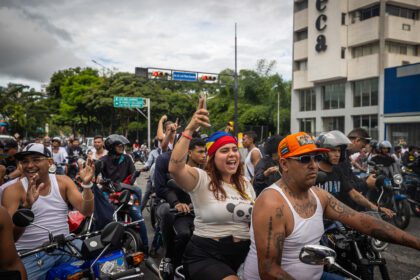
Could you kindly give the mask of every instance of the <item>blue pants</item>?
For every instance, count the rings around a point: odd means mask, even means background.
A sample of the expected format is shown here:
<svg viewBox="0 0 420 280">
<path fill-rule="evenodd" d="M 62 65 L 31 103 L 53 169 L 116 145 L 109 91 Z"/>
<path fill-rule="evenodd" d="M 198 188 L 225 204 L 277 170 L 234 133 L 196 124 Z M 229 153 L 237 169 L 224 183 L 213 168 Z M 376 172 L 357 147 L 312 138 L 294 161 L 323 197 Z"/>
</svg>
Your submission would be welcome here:
<svg viewBox="0 0 420 280">
<path fill-rule="evenodd" d="M 324 271 L 322 276 L 320 280 L 342 280 L 349 279 L 343 276 L 339 275 L 329 272 Z"/>
<path fill-rule="evenodd" d="M 73 257 L 66 253 L 61 250 L 56 250 L 50 253 L 42 252 L 37 253 L 21 259 L 27 273 L 27 278 L 31 280 L 45 279 L 47 275 L 48 271 L 54 267 L 64 263 L 73 262 L 79 259 Z M 81 248 L 82 240 L 76 240 L 72 242 L 77 248 Z"/>
</svg>

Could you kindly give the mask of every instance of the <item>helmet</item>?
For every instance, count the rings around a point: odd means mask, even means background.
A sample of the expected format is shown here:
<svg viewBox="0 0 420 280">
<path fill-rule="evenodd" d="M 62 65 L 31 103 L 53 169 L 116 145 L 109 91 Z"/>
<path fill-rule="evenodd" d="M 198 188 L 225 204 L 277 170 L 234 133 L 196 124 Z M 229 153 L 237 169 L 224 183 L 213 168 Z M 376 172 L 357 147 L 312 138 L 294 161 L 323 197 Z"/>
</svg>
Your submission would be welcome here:
<svg viewBox="0 0 420 280">
<path fill-rule="evenodd" d="M 376 140 L 371 140 L 369 144 L 369 147 L 370 145 L 373 149 L 377 149 L 378 147 L 378 141 Z"/>
<path fill-rule="evenodd" d="M 384 148 L 388 149 L 392 149 L 392 145 L 389 141 L 385 140 L 383 142 L 382 140 L 379 144 L 379 149 L 384 149 L 382 148 L 386 149 Z"/>
<path fill-rule="evenodd" d="M 128 139 L 125 137 L 121 135 L 115 134 L 110 134 L 106 139 L 104 145 L 105 143 L 105 147 L 109 152 L 113 153 L 115 149 L 115 146 L 121 144 L 126 145 L 130 143 Z"/>
<path fill-rule="evenodd" d="M 12 137 L 8 137 L 1 140 L 2 144 L 1 142 L 2 145 L 1 145 L 4 150 L 7 150 L 15 148 L 16 149 L 18 148 L 18 144 L 16 140 Z"/>
<path fill-rule="evenodd" d="M 343 147 L 341 146 L 347 147 L 347 145 L 351 143 L 351 142 L 348 137 L 341 132 L 337 130 L 333 130 L 325 133 L 323 133 L 317 137 L 315 142 L 316 144 L 319 148 L 325 148 L 330 149 L 338 147 Z"/>
</svg>

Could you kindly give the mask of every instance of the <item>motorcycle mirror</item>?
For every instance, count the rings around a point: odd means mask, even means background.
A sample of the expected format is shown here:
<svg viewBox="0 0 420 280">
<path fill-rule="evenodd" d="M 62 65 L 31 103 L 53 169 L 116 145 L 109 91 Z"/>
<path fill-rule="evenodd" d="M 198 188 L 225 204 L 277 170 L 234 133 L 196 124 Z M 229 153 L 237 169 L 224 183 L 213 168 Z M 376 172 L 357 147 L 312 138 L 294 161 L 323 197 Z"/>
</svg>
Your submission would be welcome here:
<svg viewBox="0 0 420 280">
<path fill-rule="evenodd" d="M 316 182 L 315 185 L 324 184 L 327 178 L 327 174 L 324 172 L 319 170 L 317 174 Z"/>
<path fill-rule="evenodd" d="M 384 183 L 385 177 L 382 175 L 380 175 L 376 177 L 375 187 L 376 186 L 378 188 L 379 188 L 384 185 Z"/>
<path fill-rule="evenodd" d="M 307 245 L 302 248 L 300 253 L 299 256 L 300 261 L 306 264 L 315 265 L 328 265 L 334 263 L 336 256 L 336 252 L 332 249 L 325 246 L 319 245 Z"/>
<path fill-rule="evenodd" d="M 14 214 L 12 218 L 14 224 L 19 227 L 26 227 L 30 225 L 34 220 L 34 214 L 30 209 L 26 209 L 22 208 L 24 209 L 18 209 Z"/>
<path fill-rule="evenodd" d="M 113 247 L 120 248 L 122 245 L 122 240 L 124 233 L 124 226 L 117 222 L 112 222 L 108 224 L 107 224 L 102 231 L 101 236 L 101 242 L 105 245 L 111 244 Z"/>
<path fill-rule="evenodd" d="M 119 196 L 118 201 L 122 204 L 126 204 L 130 201 L 131 197 L 130 196 L 130 192 L 128 190 L 124 190 L 124 192 L 123 190 Z"/>
</svg>

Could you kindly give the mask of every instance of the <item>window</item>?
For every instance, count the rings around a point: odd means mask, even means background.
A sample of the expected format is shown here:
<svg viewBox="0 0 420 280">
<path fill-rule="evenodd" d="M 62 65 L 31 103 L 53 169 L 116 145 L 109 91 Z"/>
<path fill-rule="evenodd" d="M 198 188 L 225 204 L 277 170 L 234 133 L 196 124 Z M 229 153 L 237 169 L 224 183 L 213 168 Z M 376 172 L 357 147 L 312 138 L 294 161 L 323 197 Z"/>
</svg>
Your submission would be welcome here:
<svg viewBox="0 0 420 280">
<path fill-rule="evenodd" d="M 402 24 L 402 30 L 406 31 L 410 31 L 411 29 L 411 25 L 407 24 Z"/>
<path fill-rule="evenodd" d="M 296 64 L 295 63 L 296 67 L 296 71 L 306 71 L 307 69 L 307 60 L 303 60 L 301 61 L 297 61 L 295 62 Z"/>
<path fill-rule="evenodd" d="M 344 59 L 345 59 L 345 54 L 346 48 L 342 47 L 341 50 L 341 58 Z"/>
<path fill-rule="evenodd" d="M 411 19 L 416 20 L 418 17 L 417 11 L 412 9 L 401 7 L 396 6 L 392 5 L 387 5 L 386 8 L 386 13 L 390 15 L 395 16 Z"/>
<path fill-rule="evenodd" d="M 378 116 L 376 115 L 361 115 L 359 116 L 353 116 L 353 127 L 356 128 L 360 127 L 366 129 L 371 137 L 377 139 L 378 137 Z"/>
<path fill-rule="evenodd" d="M 343 83 L 341 84 L 335 84 L 324 86 L 322 88 L 323 110 L 331 109 L 335 109 L 344 108 L 345 106 L 345 84 Z"/>
<path fill-rule="evenodd" d="M 295 32 L 295 42 L 307 39 L 308 37 L 308 30 L 306 29 L 304 30 Z"/>
<path fill-rule="evenodd" d="M 379 48 L 378 43 L 372 43 L 374 44 L 369 44 L 356 47 L 352 48 L 353 58 L 355 58 L 369 55 L 378 53 L 379 52 Z"/>
<path fill-rule="evenodd" d="M 372 79 L 362 80 L 354 82 L 353 85 L 353 106 L 356 107 L 374 106 L 378 105 L 378 81 L 377 77 Z"/>
<path fill-rule="evenodd" d="M 299 129 L 300 131 L 305 132 L 311 134 L 315 134 L 316 129 L 315 128 L 315 118 L 308 118 L 306 119 L 300 119 L 299 122 Z"/>
<path fill-rule="evenodd" d="M 338 131 L 344 132 L 344 116 L 340 117 L 329 117 L 323 118 L 323 131 L 340 130 Z"/>
<path fill-rule="evenodd" d="M 398 54 L 413 56 L 417 56 L 417 51 L 418 47 L 416 46 L 403 44 L 392 42 L 387 42 L 387 48 L 388 52 Z"/>
<path fill-rule="evenodd" d="M 304 90 L 300 90 L 299 93 L 300 107 L 300 111 L 312 111 L 316 110 L 316 98 L 315 91 L 312 89 L 308 89 Z"/>
<path fill-rule="evenodd" d="M 362 21 L 370 18 L 373 17 L 379 16 L 379 5 L 377 5 L 364 9 L 360 10 L 360 21 Z"/>
<path fill-rule="evenodd" d="M 346 13 L 342 13 L 341 22 L 342 25 L 346 25 Z"/>
<path fill-rule="evenodd" d="M 308 8 L 308 0 L 301 0 L 303 1 L 295 2 L 295 12 L 299 12 L 300 11 Z"/>
</svg>

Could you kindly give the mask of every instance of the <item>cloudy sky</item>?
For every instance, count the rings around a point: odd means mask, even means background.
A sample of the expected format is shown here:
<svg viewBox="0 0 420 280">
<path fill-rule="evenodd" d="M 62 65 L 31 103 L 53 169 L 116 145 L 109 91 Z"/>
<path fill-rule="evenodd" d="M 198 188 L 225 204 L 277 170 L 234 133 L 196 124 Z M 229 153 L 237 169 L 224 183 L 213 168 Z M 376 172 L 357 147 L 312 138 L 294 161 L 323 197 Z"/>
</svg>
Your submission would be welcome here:
<svg viewBox="0 0 420 280">
<path fill-rule="evenodd" d="M 41 84 L 48 83 L 50 76 L 57 70 L 78 66 L 101 68 L 91 61 L 94 60 L 108 68 L 123 71 L 134 72 L 134 67 L 156 67 L 209 72 L 218 72 L 226 68 L 234 68 L 234 23 L 238 22 L 238 68 L 255 69 L 257 59 L 277 60 L 277 64 L 274 70 L 289 80 L 291 76 L 292 34 L 292 0 L 208 0 L 204 1 L 184 0 L 53 0 L 0 0 L 0 86 L 4 86 L 9 82 L 20 82 L 39 88 Z"/>
</svg>

